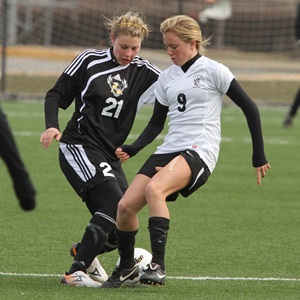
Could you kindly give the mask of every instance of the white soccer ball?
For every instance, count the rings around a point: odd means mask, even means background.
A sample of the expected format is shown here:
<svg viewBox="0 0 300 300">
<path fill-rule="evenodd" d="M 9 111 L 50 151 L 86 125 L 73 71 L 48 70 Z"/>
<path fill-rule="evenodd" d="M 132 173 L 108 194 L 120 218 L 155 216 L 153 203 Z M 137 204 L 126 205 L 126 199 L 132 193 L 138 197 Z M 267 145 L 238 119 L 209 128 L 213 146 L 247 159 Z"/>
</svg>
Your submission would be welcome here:
<svg viewBox="0 0 300 300">
<path fill-rule="evenodd" d="M 140 273 L 143 273 L 147 267 L 147 265 L 151 263 L 152 258 L 152 254 L 148 251 L 142 248 L 135 248 L 134 251 L 134 256 L 136 264 L 138 264 L 139 265 Z M 116 267 L 118 267 L 120 262 L 120 257 L 119 257 L 116 264 Z"/>
<path fill-rule="evenodd" d="M 148 265 L 151 263 L 152 258 L 152 254 L 148 251 L 142 248 L 135 248 L 134 251 L 134 256 L 136 264 L 138 264 L 140 269 L 140 273 L 146 270 Z"/>
</svg>

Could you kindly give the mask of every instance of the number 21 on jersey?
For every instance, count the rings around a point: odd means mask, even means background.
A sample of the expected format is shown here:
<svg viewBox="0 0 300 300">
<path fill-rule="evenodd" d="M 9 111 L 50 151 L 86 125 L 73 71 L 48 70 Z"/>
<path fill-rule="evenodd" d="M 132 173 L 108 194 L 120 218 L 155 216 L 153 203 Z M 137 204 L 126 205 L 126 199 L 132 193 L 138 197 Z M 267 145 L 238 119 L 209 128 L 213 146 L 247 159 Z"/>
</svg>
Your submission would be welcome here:
<svg viewBox="0 0 300 300">
<path fill-rule="evenodd" d="M 105 100 L 106 105 L 103 109 L 101 114 L 104 116 L 113 117 L 117 119 L 118 119 L 120 113 L 123 105 L 123 100 L 116 101 L 118 100 L 114 99 L 116 98 L 110 97 Z"/>
</svg>

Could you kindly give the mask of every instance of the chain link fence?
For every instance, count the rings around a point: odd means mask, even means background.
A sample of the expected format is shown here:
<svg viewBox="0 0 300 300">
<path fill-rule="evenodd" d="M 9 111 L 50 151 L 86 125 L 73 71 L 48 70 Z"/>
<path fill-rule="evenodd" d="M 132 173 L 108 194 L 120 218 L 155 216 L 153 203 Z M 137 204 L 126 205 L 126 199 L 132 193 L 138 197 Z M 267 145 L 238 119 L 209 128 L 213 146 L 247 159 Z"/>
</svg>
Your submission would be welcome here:
<svg viewBox="0 0 300 300">
<path fill-rule="evenodd" d="M 163 19 L 176 14 L 187 14 L 198 20 L 203 32 L 204 36 L 213 36 L 211 45 L 208 49 L 207 56 L 217 60 L 228 66 L 254 99 L 279 103 L 290 102 L 299 84 L 300 52 L 295 37 L 294 27 L 298 2 L 294 0 L 230 0 L 168 0 L 137 1 L 69 0 L 1 0 L 1 26 L 0 35 L 2 43 L 1 48 L 1 99 L 42 99 L 64 69 L 79 52 L 87 48 L 99 48 L 108 47 L 108 33 L 103 25 L 105 18 L 132 9 L 142 12 L 154 30 L 143 44 L 141 56 L 148 59 L 163 70 L 172 63 L 163 49 L 162 37 L 159 31 L 159 25 Z"/>
</svg>

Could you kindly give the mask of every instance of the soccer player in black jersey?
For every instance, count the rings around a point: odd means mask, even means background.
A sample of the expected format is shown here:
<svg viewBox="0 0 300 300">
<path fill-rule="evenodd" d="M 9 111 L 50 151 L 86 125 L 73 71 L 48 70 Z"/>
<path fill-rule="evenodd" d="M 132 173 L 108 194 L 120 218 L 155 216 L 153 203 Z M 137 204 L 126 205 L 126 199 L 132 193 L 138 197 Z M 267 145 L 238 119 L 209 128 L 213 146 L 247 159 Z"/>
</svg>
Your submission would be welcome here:
<svg viewBox="0 0 300 300">
<path fill-rule="evenodd" d="M 117 205 L 128 185 L 121 163 L 114 153 L 117 147 L 124 143 L 132 127 L 137 112 L 144 103 L 154 104 L 154 89 L 160 70 L 148 61 L 138 56 L 142 41 L 148 36 L 150 29 L 143 16 L 136 12 L 130 11 L 119 16 L 115 16 L 111 19 L 106 19 L 105 24 L 110 33 L 111 47 L 103 50 L 89 49 L 82 52 L 70 63 L 51 90 L 46 94 L 45 103 L 45 110 L 46 130 L 41 136 L 40 141 L 44 148 L 48 148 L 54 138 L 60 142 L 59 155 L 60 167 L 70 184 L 83 201 L 92 215 L 80 243 L 70 249 L 74 259 L 69 271 L 62 277 L 62 284 L 95 287 L 101 286 L 101 281 L 105 280 L 106 273 L 99 270 L 101 266 L 97 262 L 97 255 L 117 248 L 114 233 L 116 222 Z M 59 128 L 58 115 L 59 108 L 66 109 L 75 101 L 75 110 L 62 135 Z"/>
</svg>

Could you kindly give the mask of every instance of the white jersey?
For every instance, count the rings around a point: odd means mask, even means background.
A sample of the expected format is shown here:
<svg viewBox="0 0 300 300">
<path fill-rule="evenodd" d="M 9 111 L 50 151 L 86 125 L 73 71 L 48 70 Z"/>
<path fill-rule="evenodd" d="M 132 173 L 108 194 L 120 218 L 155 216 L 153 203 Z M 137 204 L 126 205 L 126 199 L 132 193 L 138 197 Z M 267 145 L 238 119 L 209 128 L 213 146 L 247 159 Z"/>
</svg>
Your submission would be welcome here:
<svg viewBox="0 0 300 300">
<path fill-rule="evenodd" d="M 155 153 L 158 154 L 171 153 L 187 149 L 191 149 L 198 152 L 200 156 L 204 161 L 212 173 L 218 159 L 221 139 L 221 130 L 220 119 L 223 97 L 229 89 L 230 84 L 234 77 L 230 70 L 222 64 L 201 55 L 185 73 L 180 66 L 174 65 L 163 71 L 158 80 L 157 87 L 155 93 L 157 100 L 163 105 L 169 107 L 168 117 L 169 119 L 168 127 L 168 132 L 164 139 L 163 144 L 158 147 Z"/>
</svg>

